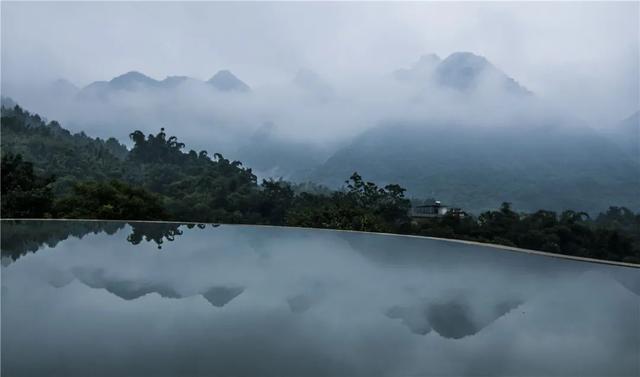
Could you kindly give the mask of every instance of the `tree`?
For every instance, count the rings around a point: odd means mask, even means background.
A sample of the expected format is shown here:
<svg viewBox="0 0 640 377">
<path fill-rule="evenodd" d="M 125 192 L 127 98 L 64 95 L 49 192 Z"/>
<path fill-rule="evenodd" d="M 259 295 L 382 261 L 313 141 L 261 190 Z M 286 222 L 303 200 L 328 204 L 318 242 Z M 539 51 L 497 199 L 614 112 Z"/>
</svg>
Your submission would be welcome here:
<svg viewBox="0 0 640 377">
<path fill-rule="evenodd" d="M 55 180 L 54 176 L 46 177 L 41 177 L 34 174 L 32 163 L 23 160 L 21 155 L 7 154 L 2 156 L 1 165 L 1 205 L 3 218 L 35 218 L 50 217 L 53 200 L 51 185 Z"/>
<path fill-rule="evenodd" d="M 267 223 L 277 225 L 284 225 L 287 212 L 291 206 L 294 196 L 294 191 L 289 183 L 281 180 L 271 180 L 263 180 L 259 197 L 258 211 L 261 216 Z"/>
<path fill-rule="evenodd" d="M 304 192 L 297 196 L 293 202 L 291 210 L 287 214 L 287 225 L 355 230 L 379 232 L 408 231 L 409 220 L 407 215 L 410 204 L 404 197 L 405 190 L 397 185 L 389 185 L 384 188 L 379 188 L 374 182 L 365 182 L 358 173 L 354 172 L 348 181 L 345 181 L 345 190 L 335 192 L 330 195 L 308 193 Z"/>
<path fill-rule="evenodd" d="M 139 187 L 134 187 L 120 181 L 113 180 L 109 182 L 89 182 L 77 183 L 74 187 L 74 193 L 57 202 L 55 208 L 59 217 L 68 218 L 79 218 L 125 220 L 163 220 L 167 218 L 163 208 L 161 198 L 157 195 Z"/>
</svg>

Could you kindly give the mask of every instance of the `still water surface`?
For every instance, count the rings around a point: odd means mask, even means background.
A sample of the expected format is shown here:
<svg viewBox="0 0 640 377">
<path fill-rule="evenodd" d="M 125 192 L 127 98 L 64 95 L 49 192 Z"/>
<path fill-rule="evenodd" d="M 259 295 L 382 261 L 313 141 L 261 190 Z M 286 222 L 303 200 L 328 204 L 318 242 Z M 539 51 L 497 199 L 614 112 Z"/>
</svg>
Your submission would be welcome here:
<svg viewBox="0 0 640 377">
<path fill-rule="evenodd" d="M 2 376 L 413 376 L 472 375 L 543 376 L 640 376 L 640 269 L 580 262 L 436 240 L 383 235 L 270 227 L 88 222 L 2 221 Z"/>
</svg>

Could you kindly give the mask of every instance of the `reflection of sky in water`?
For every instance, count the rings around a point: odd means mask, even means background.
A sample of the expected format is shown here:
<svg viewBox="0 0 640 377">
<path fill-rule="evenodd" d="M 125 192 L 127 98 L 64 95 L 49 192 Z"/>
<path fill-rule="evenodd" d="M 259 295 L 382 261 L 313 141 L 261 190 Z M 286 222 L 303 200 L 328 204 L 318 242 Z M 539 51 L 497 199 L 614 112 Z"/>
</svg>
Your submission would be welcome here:
<svg viewBox="0 0 640 377">
<path fill-rule="evenodd" d="M 141 241 L 137 246 L 125 240 L 133 231 L 128 224 L 112 234 L 87 234 L 81 239 L 72 237 L 11 261 L 4 257 L 2 271 L 2 375 L 124 376 L 259 375 L 297 376 L 404 375 L 538 375 L 607 376 L 640 374 L 640 270 L 570 261 L 439 241 L 402 237 L 267 227 L 227 226 L 186 229 L 159 250 L 154 242 Z M 2 238 L 11 234 L 13 224 L 3 223 Z"/>
</svg>

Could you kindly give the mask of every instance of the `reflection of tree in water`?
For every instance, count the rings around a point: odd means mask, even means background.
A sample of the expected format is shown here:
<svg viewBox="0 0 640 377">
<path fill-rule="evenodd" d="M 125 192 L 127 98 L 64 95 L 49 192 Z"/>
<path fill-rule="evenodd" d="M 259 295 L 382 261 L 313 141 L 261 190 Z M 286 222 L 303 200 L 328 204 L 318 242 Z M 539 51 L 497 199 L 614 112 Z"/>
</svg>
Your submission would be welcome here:
<svg viewBox="0 0 640 377">
<path fill-rule="evenodd" d="M 1 251 L 2 257 L 10 258 L 14 261 L 26 254 L 35 252 L 45 246 L 53 248 L 60 242 L 72 236 L 80 239 L 89 234 L 98 234 L 103 232 L 110 235 L 114 234 L 120 229 L 124 227 L 124 223 L 95 221 L 40 221 L 8 220 L 2 222 L 1 233 Z"/>
<path fill-rule="evenodd" d="M 98 221 L 59 221 L 3 220 L 1 228 L 1 253 L 3 258 L 9 258 L 14 261 L 28 253 L 33 253 L 46 246 L 52 248 L 60 242 L 65 240 L 72 236 L 81 239 L 86 235 L 104 233 L 112 235 L 124 227 L 126 223 L 122 222 Z M 184 224 L 174 223 L 134 223 L 129 223 L 133 232 L 127 237 L 127 241 L 135 245 L 139 244 L 144 240 L 148 242 L 155 242 L 160 250 L 165 241 L 174 241 L 176 237 L 183 233 L 180 227 Z M 187 228 L 191 229 L 195 227 L 202 229 L 206 228 L 206 224 L 186 224 Z M 216 223 L 213 227 L 219 226 Z"/>
<path fill-rule="evenodd" d="M 132 233 L 127 237 L 127 241 L 135 245 L 139 244 L 144 240 L 148 242 L 154 241 L 157 245 L 158 249 L 161 249 L 165 239 L 170 242 L 174 241 L 175 237 L 183 234 L 182 230 L 179 229 L 181 224 L 167 223 L 129 223 L 132 228 Z"/>
<path fill-rule="evenodd" d="M 184 224 L 176 223 L 146 223 L 141 222 L 137 223 L 128 223 L 132 228 L 132 233 L 127 237 L 127 241 L 135 245 L 139 244 L 144 240 L 148 242 L 154 241 L 157 245 L 158 249 L 161 249 L 165 240 L 170 242 L 174 241 L 176 237 L 182 235 L 183 231 L 179 229 Z M 203 230 L 206 226 L 205 224 L 186 224 L 187 228 L 190 229 L 196 227 Z M 219 226 L 218 224 L 212 224 L 213 228 Z"/>
</svg>

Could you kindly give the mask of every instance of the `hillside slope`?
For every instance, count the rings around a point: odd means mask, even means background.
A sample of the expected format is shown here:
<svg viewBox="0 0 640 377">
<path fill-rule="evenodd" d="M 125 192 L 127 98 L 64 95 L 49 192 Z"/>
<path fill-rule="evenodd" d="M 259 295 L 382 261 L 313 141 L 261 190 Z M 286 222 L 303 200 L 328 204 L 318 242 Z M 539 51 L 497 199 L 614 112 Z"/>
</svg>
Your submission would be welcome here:
<svg viewBox="0 0 640 377">
<path fill-rule="evenodd" d="M 474 211 L 495 208 L 500 202 L 510 201 L 518 208 L 529 210 L 540 208 L 559 210 L 571 208 L 595 213 L 614 203 L 636 209 L 640 207 L 640 165 L 607 140 L 586 129 L 572 129 L 557 127 L 505 127 L 488 129 L 438 125 L 386 125 L 366 132 L 329 158 L 327 162 L 310 174 L 308 179 L 332 186 L 340 185 L 342 177 L 356 171 L 380 183 L 395 182 L 407 188 L 410 196 L 435 198 Z"/>
</svg>

